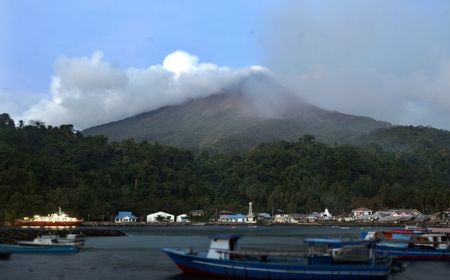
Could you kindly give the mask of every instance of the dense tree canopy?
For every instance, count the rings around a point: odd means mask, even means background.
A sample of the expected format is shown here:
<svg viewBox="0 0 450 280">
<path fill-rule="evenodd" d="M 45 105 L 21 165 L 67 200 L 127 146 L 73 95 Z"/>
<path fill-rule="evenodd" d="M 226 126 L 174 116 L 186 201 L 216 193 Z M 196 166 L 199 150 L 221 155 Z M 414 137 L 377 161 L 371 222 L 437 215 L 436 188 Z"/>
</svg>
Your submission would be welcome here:
<svg viewBox="0 0 450 280">
<path fill-rule="evenodd" d="M 417 150 L 405 152 L 388 152 L 374 144 L 361 147 L 346 145 L 327 145 L 317 141 L 312 136 L 306 136 L 295 142 L 277 142 L 262 144 L 243 155 L 225 154 L 210 155 L 206 152 L 195 155 L 188 151 L 148 142 L 137 143 L 133 139 L 110 143 L 103 136 L 85 137 L 70 125 L 55 127 L 36 121 L 28 125 L 15 125 L 13 120 L 5 113 L 0 118 L 0 214 L 9 219 L 38 213 L 43 214 L 55 211 L 59 205 L 69 213 L 85 218 L 107 220 L 118 210 L 132 210 L 140 216 L 159 210 L 180 214 L 193 209 L 204 209 L 213 214 L 215 210 L 244 211 L 249 201 L 253 201 L 256 212 L 280 208 L 290 212 L 305 212 L 322 210 L 327 207 L 336 213 L 350 210 L 354 207 L 393 208 L 406 207 L 415 208 L 428 213 L 449 207 L 450 197 L 450 150 L 442 147 Z"/>
</svg>

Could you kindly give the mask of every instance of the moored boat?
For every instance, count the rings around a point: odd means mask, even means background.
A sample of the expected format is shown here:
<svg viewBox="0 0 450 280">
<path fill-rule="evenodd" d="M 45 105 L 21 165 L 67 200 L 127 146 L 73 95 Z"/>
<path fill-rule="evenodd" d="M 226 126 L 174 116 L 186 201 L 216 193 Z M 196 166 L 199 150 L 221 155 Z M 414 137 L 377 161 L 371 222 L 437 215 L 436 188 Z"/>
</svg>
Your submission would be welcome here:
<svg viewBox="0 0 450 280">
<path fill-rule="evenodd" d="M 377 240 L 376 247 L 377 253 L 389 254 L 391 256 L 401 260 L 417 260 L 440 261 L 450 261 L 450 236 L 446 233 L 431 233 L 428 231 L 406 231 L 392 230 L 394 231 L 382 232 L 370 232 L 365 235 L 364 239 Z"/>
<path fill-rule="evenodd" d="M 75 253 L 79 251 L 79 247 L 75 242 L 69 243 L 64 243 L 58 242 L 57 238 L 53 236 L 39 236 L 31 241 L 18 241 L 13 244 L 6 244 L 0 243 L 0 253 L 4 253 L 8 252 L 13 253 Z"/>
<path fill-rule="evenodd" d="M 59 246 L 51 245 L 30 245 L 10 244 L 0 244 L 0 253 L 10 252 L 11 253 L 75 253 L 79 251 L 79 247 L 71 245 L 57 245 Z"/>
<path fill-rule="evenodd" d="M 63 237 L 56 235 L 45 235 L 39 236 L 34 239 L 31 241 L 17 241 L 17 244 L 24 245 L 52 245 L 56 246 L 67 245 L 80 247 L 84 245 L 84 239 L 81 239 L 78 235 L 74 234 L 69 234 L 65 237 Z"/>
<path fill-rule="evenodd" d="M 59 212 L 50 214 L 45 216 L 36 215 L 30 218 L 25 216 L 23 219 L 16 220 L 15 223 L 16 226 L 25 227 L 74 227 L 80 225 L 84 220 L 73 217 L 68 216 L 67 214 L 61 211 L 61 208 L 59 208 Z"/>
<path fill-rule="evenodd" d="M 84 246 L 85 239 L 80 236 L 81 235 L 75 234 L 68 234 L 64 237 L 59 236 L 58 235 L 57 240 L 59 243 L 67 244 L 71 244 L 79 247 Z"/>
<path fill-rule="evenodd" d="M 355 262 L 350 260 L 345 261 L 333 259 L 332 253 L 319 253 L 313 249 L 314 243 L 310 242 L 310 248 L 309 252 L 263 250 L 259 249 L 247 250 L 239 249 L 237 242 L 241 236 L 233 235 L 216 235 L 211 237 L 210 249 L 206 252 L 197 252 L 190 249 L 161 248 L 184 273 L 216 277 L 247 279 L 386 279 L 391 269 L 391 262 L 389 258 L 376 258 L 374 254 L 364 260 L 359 259 Z"/>
</svg>

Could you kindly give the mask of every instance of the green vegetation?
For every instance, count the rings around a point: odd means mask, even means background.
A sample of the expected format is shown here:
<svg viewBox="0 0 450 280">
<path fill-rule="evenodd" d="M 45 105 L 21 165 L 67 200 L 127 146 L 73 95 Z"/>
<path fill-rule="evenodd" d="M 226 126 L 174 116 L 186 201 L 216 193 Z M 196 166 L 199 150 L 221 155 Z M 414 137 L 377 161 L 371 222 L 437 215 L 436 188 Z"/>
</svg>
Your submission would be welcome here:
<svg viewBox="0 0 450 280">
<path fill-rule="evenodd" d="M 216 210 L 245 211 L 249 201 L 253 201 L 255 211 L 268 211 L 279 208 L 289 212 L 305 212 L 321 210 L 326 207 L 336 214 L 361 206 L 377 208 L 414 208 L 429 213 L 449 207 L 450 197 L 450 149 L 441 145 L 434 147 L 432 141 L 427 149 L 413 148 L 399 152 L 385 151 L 377 144 L 369 144 L 365 146 L 329 145 L 322 143 L 307 135 L 294 142 L 283 141 L 261 144 L 242 155 L 232 154 L 210 154 L 206 152 L 195 155 L 191 152 L 154 143 L 126 140 L 110 143 L 103 136 L 87 137 L 75 131 L 71 125 L 52 127 L 37 121 L 25 126 L 21 121 L 17 126 L 7 114 L 0 114 L 0 212 L 4 219 L 12 220 L 16 217 L 53 212 L 60 206 L 71 214 L 94 220 L 108 220 L 118 210 L 131 210 L 140 216 L 159 210 L 177 214 L 186 213 L 192 209 L 203 209 L 213 214 Z"/>
<path fill-rule="evenodd" d="M 417 126 L 419 127 L 409 126 L 396 126 L 389 128 L 376 130 L 358 139 L 355 143 L 362 145 L 372 143 L 376 143 L 381 146 L 382 146 L 384 151 L 405 152 L 417 152 L 441 149 L 450 149 L 450 132 L 445 130 L 436 129 L 431 127 Z"/>
</svg>

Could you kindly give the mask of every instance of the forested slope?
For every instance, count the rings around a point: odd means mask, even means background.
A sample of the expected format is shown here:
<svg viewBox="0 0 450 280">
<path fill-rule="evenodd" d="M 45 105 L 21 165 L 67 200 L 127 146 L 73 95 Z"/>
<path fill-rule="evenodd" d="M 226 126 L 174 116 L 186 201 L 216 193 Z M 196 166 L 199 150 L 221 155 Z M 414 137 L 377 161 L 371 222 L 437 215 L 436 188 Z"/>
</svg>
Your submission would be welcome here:
<svg viewBox="0 0 450 280">
<path fill-rule="evenodd" d="M 194 209 L 204 209 L 212 213 L 217 210 L 244 211 L 249 201 L 253 201 L 255 211 L 268 211 L 279 208 L 289 212 L 305 212 L 321 210 L 326 207 L 337 213 L 361 206 L 377 208 L 392 207 L 411 207 L 429 213 L 449 207 L 450 195 L 450 152 L 448 148 L 430 149 L 425 152 L 387 152 L 377 145 L 356 146 L 323 144 L 310 136 L 305 136 L 294 142 L 277 142 L 260 144 L 244 155 L 224 154 L 210 155 L 206 152 L 194 156 L 191 152 L 154 143 L 126 140 L 111 143 L 101 136 L 85 137 L 70 125 L 54 127 L 37 122 L 27 125 L 20 123 L 16 126 L 6 113 L 0 116 L 0 214 L 8 219 L 33 214 L 44 214 L 55 211 L 59 205 L 70 214 L 92 219 L 109 219 L 117 210 L 130 210 L 142 216 L 158 209 L 178 214 Z"/>
</svg>

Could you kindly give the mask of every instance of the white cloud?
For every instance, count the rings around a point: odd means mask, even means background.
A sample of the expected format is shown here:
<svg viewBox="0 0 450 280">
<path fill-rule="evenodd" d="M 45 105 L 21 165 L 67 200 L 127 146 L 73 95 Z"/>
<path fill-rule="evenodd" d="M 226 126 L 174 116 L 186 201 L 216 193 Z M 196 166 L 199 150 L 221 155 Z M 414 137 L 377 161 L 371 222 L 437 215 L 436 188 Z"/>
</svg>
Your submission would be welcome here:
<svg viewBox="0 0 450 280">
<path fill-rule="evenodd" d="M 198 65 L 199 58 L 195 56 L 190 54 L 183 51 L 178 50 L 170 54 L 164 59 L 163 64 L 163 68 L 168 71 L 172 72 L 178 77 L 182 73 L 192 72 Z"/>
<path fill-rule="evenodd" d="M 37 102 L 41 97 L 46 95 L 43 93 L 17 92 L 5 91 L 0 90 L 0 113 L 7 113 L 11 115 L 15 120 L 19 120 L 21 118 L 17 117 L 25 110 Z"/>
<path fill-rule="evenodd" d="M 246 68 L 236 69 L 222 67 L 209 63 L 200 63 L 197 57 L 183 51 L 175 51 L 167 56 L 161 65 L 153 65 L 145 69 L 130 68 L 126 69 L 121 69 L 103 60 L 102 52 L 95 52 L 91 57 L 73 58 L 61 57 L 55 63 L 55 71 L 50 87 L 51 99 L 42 99 L 26 111 L 21 118 L 25 120 L 41 120 L 49 124 L 56 125 L 67 123 L 74 124 L 77 129 L 82 129 L 92 126 L 120 119 L 168 105 L 180 103 L 190 98 L 201 97 L 220 92 L 248 75 L 268 70 L 260 66 L 251 66 Z"/>
</svg>

